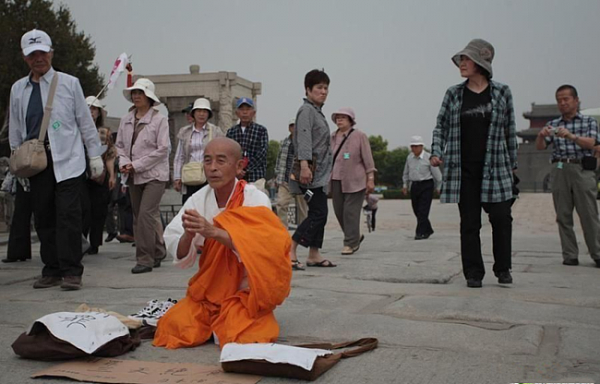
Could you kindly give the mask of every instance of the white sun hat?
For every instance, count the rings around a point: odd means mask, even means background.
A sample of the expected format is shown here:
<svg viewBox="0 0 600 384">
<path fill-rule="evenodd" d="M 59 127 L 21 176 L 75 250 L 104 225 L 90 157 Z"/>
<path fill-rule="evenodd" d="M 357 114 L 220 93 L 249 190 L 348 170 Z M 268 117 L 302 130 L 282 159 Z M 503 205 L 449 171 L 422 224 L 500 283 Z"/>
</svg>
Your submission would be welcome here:
<svg viewBox="0 0 600 384">
<path fill-rule="evenodd" d="M 124 97 L 130 102 L 132 102 L 131 93 L 134 90 L 142 90 L 147 97 L 153 101 L 154 101 L 154 106 L 161 103 L 160 99 L 156 96 L 155 91 L 155 86 L 153 82 L 148 79 L 144 78 L 140 78 L 135 82 L 133 86 L 124 89 L 123 92 Z"/>
<path fill-rule="evenodd" d="M 194 110 L 201 109 L 208 110 L 209 114 L 209 120 L 213 115 L 211 107 L 210 102 L 208 99 L 204 98 L 199 98 L 197 99 L 196 99 L 190 112 L 193 115 Z"/>
<path fill-rule="evenodd" d="M 93 96 L 89 96 L 85 98 L 87 106 L 89 107 L 93 106 L 95 107 L 103 110 L 106 108 L 105 107 L 100 101 L 97 97 Z"/>
<path fill-rule="evenodd" d="M 424 142 L 423 138 L 420 136 L 412 136 L 410 146 L 414 146 L 425 145 Z"/>
</svg>

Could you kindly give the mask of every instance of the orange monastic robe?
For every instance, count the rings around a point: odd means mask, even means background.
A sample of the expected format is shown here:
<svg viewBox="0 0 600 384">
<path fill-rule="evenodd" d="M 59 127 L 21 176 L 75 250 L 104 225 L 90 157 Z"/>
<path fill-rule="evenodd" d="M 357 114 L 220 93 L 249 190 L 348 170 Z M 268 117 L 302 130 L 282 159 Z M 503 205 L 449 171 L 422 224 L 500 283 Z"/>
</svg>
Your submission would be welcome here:
<svg viewBox="0 0 600 384">
<path fill-rule="evenodd" d="M 279 327 L 273 313 L 274 308 L 283 302 L 290 292 L 291 270 L 288 256 L 291 242 L 289 234 L 275 214 L 266 207 L 243 207 L 245 181 L 239 181 L 224 211 L 214 218 L 214 225 L 227 231 L 232 239 L 241 262 L 232 250 L 212 239 L 206 240 L 199 263 L 199 271 L 190 279 L 186 296 L 172 308 L 159 320 L 153 344 L 171 349 L 196 346 L 204 343 L 215 333 L 221 346 L 230 342 L 245 343 L 265 343 L 277 341 Z M 244 266 L 246 270 L 249 288 L 239 290 L 244 275 Z"/>
</svg>

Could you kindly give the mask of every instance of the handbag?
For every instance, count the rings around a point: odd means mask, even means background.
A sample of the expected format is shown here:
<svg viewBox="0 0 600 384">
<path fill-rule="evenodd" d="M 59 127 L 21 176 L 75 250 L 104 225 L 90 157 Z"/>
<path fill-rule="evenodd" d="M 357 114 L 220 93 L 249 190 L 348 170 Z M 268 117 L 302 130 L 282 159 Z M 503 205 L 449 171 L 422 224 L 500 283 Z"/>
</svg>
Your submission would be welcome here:
<svg viewBox="0 0 600 384">
<path fill-rule="evenodd" d="M 297 347 L 315 349 L 337 350 L 350 347 L 357 347 L 352 349 L 317 357 L 310 371 L 298 366 L 287 363 L 272 363 L 265 360 L 258 360 L 250 359 L 220 363 L 225 372 L 249 374 L 263 376 L 283 377 L 311 381 L 315 380 L 335 365 L 342 359 L 354 357 L 377 348 L 378 342 L 377 338 L 365 338 L 354 341 L 337 344 L 331 344 L 327 343 L 298 345 Z"/>
<path fill-rule="evenodd" d="M 203 166 L 203 162 L 187 162 L 182 168 L 182 183 L 185 185 L 194 186 L 201 185 L 206 183 L 206 177 Z M 209 128 L 209 138 L 208 142 L 212 141 L 212 128 Z"/>
<path fill-rule="evenodd" d="M 47 157 L 45 149 L 45 139 L 49 123 L 52 110 L 52 106 L 58 80 L 58 73 L 54 74 L 50 87 L 47 102 L 44 109 L 44 113 L 38 138 L 26 141 L 11 153 L 9 164 L 10 172 L 14 175 L 21 178 L 29 178 L 43 171 L 47 166 Z"/>
</svg>

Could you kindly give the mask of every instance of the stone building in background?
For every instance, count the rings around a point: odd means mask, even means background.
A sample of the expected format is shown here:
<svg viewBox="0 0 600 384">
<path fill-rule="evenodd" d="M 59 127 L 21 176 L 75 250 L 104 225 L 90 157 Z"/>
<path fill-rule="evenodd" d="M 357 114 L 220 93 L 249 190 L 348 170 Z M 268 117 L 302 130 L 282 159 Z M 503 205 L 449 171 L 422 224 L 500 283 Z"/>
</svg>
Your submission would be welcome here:
<svg viewBox="0 0 600 384">
<path fill-rule="evenodd" d="M 185 115 L 180 111 L 199 98 L 203 97 L 210 100 L 213 116 L 210 122 L 222 128 L 225 133 L 237 120 L 235 113 L 235 105 L 238 99 L 243 97 L 252 98 L 258 111 L 257 97 L 262 93 L 262 84 L 258 82 L 253 82 L 238 76 L 236 72 L 228 72 L 224 71 L 200 73 L 199 65 L 190 65 L 188 74 L 152 75 L 135 75 L 134 81 L 140 78 L 148 78 L 154 83 L 156 88 L 155 92 L 167 109 L 171 141 L 173 148 L 171 152 L 170 161 L 172 166 L 177 142 L 177 134 L 179 129 L 188 124 Z M 120 118 L 108 117 L 104 124 L 115 132 L 118 130 Z"/>
</svg>

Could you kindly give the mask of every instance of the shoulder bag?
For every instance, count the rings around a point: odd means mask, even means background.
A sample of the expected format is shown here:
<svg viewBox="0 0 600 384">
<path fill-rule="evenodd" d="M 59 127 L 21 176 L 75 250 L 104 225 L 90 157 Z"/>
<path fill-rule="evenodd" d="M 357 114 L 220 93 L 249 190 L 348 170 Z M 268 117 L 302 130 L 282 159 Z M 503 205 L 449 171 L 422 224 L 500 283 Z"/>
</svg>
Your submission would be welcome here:
<svg viewBox="0 0 600 384">
<path fill-rule="evenodd" d="M 49 123 L 52 110 L 52 106 L 58 80 L 59 73 L 57 71 L 53 77 L 50 88 L 46 105 L 44 109 L 44 113 L 38 138 L 26 141 L 11 153 L 9 164 L 10 173 L 20 178 L 29 178 L 43 171 L 47 166 L 47 157 L 45 149 L 45 139 Z"/>
</svg>

